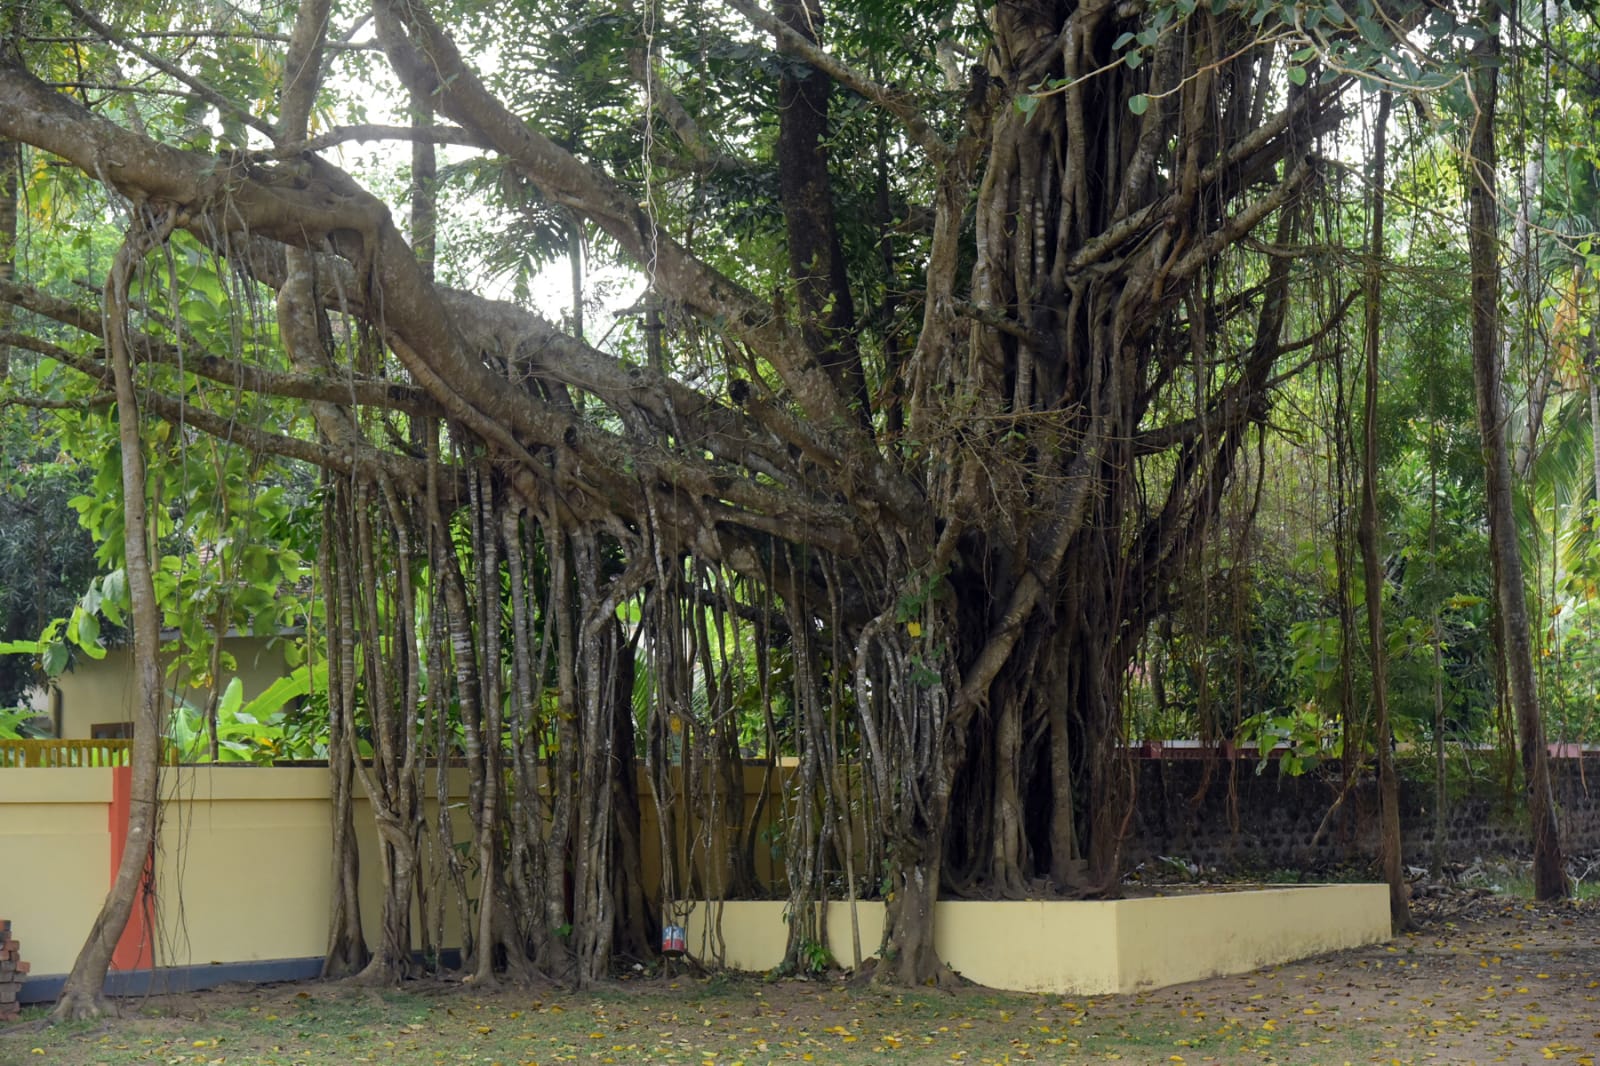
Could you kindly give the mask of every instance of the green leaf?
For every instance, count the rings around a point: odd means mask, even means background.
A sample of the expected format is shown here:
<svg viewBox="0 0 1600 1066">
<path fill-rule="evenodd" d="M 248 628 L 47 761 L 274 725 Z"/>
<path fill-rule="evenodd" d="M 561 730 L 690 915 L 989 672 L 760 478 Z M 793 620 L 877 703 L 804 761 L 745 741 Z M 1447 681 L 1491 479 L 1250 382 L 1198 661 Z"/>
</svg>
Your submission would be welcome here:
<svg viewBox="0 0 1600 1066">
<path fill-rule="evenodd" d="M 1128 104 L 1129 110 L 1136 115 L 1142 115 L 1146 113 L 1150 104 L 1150 97 L 1146 94 L 1137 94 L 1129 99 Z"/>
<path fill-rule="evenodd" d="M 81 647 L 93 658 L 103 658 L 106 653 L 104 648 L 100 646 L 99 641 L 100 629 L 97 615 L 85 611 L 80 620 L 78 626 L 78 639 Z"/>
<path fill-rule="evenodd" d="M 70 660 L 69 652 L 65 643 L 58 641 L 53 641 L 45 647 L 41 655 L 41 667 L 48 677 L 58 677 L 64 671 Z"/>
<path fill-rule="evenodd" d="M 241 712 L 250 714 L 259 719 L 269 717 L 296 698 L 309 694 L 313 686 L 326 683 L 327 665 L 323 663 L 310 670 L 299 669 L 289 676 L 280 678 L 242 707 Z"/>
<path fill-rule="evenodd" d="M 237 677 L 232 677 L 228 683 L 219 704 L 218 711 L 218 718 L 231 717 L 237 717 L 238 713 L 243 702 L 243 690 L 241 680 Z"/>
<path fill-rule="evenodd" d="M 1290 81 L 1297 86 L 1302 86 L 1306 84 L 1307 78 L 1307 74 L 1306 69 L 1302 66 L 1293 66 L 1288 68 L 1287 75 Z"/>
</svg>

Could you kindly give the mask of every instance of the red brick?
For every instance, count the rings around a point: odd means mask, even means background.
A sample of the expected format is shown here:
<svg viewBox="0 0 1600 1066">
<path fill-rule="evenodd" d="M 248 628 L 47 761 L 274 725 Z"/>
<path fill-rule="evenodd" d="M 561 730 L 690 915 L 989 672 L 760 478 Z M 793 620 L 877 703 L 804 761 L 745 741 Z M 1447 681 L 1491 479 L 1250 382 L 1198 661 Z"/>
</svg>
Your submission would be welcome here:
<svg viewBox="0 0 1600 1066">
<path fill-rule="evenodd" d="M 25 975 L 31 973 L 31 963 L 25 961 L 17 962 L 16 972 L 21 975 Z"/>
</svg>

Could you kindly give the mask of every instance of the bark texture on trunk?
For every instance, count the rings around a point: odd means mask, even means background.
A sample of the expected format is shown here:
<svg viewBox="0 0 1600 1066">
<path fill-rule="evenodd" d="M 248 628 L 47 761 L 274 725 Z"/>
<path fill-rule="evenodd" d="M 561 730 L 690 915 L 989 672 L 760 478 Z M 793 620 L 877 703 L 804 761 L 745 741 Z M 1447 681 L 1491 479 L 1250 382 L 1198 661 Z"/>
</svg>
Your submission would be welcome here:
<svg viewBox="0 0 1600 1066">
<path fill-rule="evenodd" d="M 22 156 L 22 145 L 0 138 L 0 284 L 12 282 L 15 276 L 15 253 L 17 236 L 19 179 Z M 10 374 L 10 346 L 0 342 L 0 382 L 4 381 Z M 14 313 L 14 307 L 9 302 L 0 302 L 0 331 L 9 331 Z"/>
<path fill-rule="evenodd" d="M 1569 890 L 1563 862 L 1549 772 L 1549 763 L 1534 673 L 1532 643 L 1519 542 L 1514 517 L 1510 460 L 1503 396 L 1499 314 L 1500 278 L 1495 169 L 1495 122 L 1500 50 L 1498 3 L 1488 2 L 1479 11 L 1484 37 L 1472 52 L 1468 73 L 1478 113 L 1470 132 L 1468 194 L 1472 305 L 1471 345 L 1477 410 L 1485 467 L 1489 530 L 1501 643 L 1504 650 L 1508 686 L 1521 752 L 1534 856 L 1533 876 L 1536 899 L 1545 900 L 1565 898 Z"/>
<path fill-rule="evenodd" d="M 82 1020 L 105 1014 L 104 981 L 116 947 L 129 919 L 141 883 L 152 860 L 159 821 L 159 767 L 162 738 L 162 690 L 159 658 L 160 610 L 155 591 L 149 545 L 150 532 L 144 448 L 127 326 L 130 286 L 147 252 L 170 232 L 174 218 L 169 214 L 162 220 L 140 217 L 129 231 L 109 273 L 104 292 L 106 339 L 115 381 L 124 503 L 124 566 L 131 602 L 132 654 L 136 700 L 131 767 L 130 809 L 125 848 L 106 899 L 64 984 L 51 1018 L 58 1021 Z"/>
<path fill-rule="evenodd" d="M 1358 539 L 1362 552 L 1374 719 L 1374 741 L 1379 777 L 1381 863 L 1390 894 L 1391 924 L 1398 933 L 1411 928 L 1407 887 L 1403 864 L 1397 778 L 1390 743 L 1392 736 L 1388 691 L 1388 659 L 1383 604 L 1385 577 L 1380 540 L 1382 533 L 1377 503 L 1378 481 L 1378 385 L 1381 344 L 1382 259 L 1384 254 L 1384 231 L 1387 126 L 1392 96 L 1386 91 L 1379 94 L 1372 159 L 1371 226 L 1365 281 L 1365 367 L 1362 495 Z"/>
</svg>

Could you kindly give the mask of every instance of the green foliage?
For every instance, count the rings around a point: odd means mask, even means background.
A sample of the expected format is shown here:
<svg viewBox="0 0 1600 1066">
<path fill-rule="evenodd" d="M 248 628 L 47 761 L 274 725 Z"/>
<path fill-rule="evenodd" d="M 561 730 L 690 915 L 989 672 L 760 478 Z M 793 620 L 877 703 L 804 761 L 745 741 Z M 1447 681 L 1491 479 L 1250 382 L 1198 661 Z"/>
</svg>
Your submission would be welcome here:
<svg viewBox="0 0 1600 1066">
<path fill-rule="evenodd" d="M 1271 764 L 1275 764 L 1281 773 L 1294 776 L 1313 770 L 1325 760 L 1338 760 L 1343 752 L 1343 739 L 1336 722 L 1319 712 L 1314 706 L 1309 705 L 1289 713 L 1273 715 L 1263 713 L 1254 715 L 1240 723 L 1235 733 L 1236 743 L 1255 747 L 1259 755 L 1255 771 L 1259 775 Z M 1267 758 L 1273 751 L 1282 748 L 1276 760 Z"/>
<path fill-rule="evenodd" d="M 809 974 L 820 974 L 836 967 L 836 963 L 829 949 L 824 943 L 809 939 L 802 942 L 799 949 L 799 966 L 802 972 Z"/>
<path fill-rule="evenodd" d="M 1226 570 L 1212 575 L 1203 591 L 1184 597 L 1189 608 L 1160 652 L 1166 656 L 1166 701 L 1184 723 L 1174 734 L 1231 738 L 1243 722 L 1279 713 L 1283 708 L 1298 706 L 1327 690 L 1328 671 L 1337 665 L 1338 650 L 1327 646 L 1326 605 L 1319 592 L 1317 572 L 1263 561 L 1242 571 Z"/>
<path fill-rule="evenodd" d="M 28 722 L 35 716 L 35 712 L 25 706 L 15 708 L 0 708 L 0 740 L 17 740 L 34 738 L 33 732 L 28 726 Z"/>
<path fill-rule="evenodd" d="M 265 765 L 284 760 L 325 758 L 327 754 L 326 718 L 308 717 L 290 704 L 326 686 L 327 665 L 321 664 L 314 668 L 302 666 L 249 701 L 244 701 L 242 683 L 236 676 L 226 685 L 217 707 L 218 760 L 222 762 L 248 762 Z M 180 699 L 169 721 L 168 737 L 183 762 L 210 762 L 209 732 L 203 709 Z"/>
<path fill-rule="evenodd" d="M 56 445 L 50 418 L 11 415 L 0 420 L 0 533 L 0 642 L 35 642 L 53 619 L 78 613 L 80 634 L 93 646 L 99 633 L 84 629 L 78 601 L 96 573 L 93 541 L 76 523 L 66 501 L 82 491 L 89 471 Z M 18 702 L 28 688 L 41 684 L 66 666 L 64 647 L 42 662 L 37 649 L 20 649 L 23 654 L 0 654 L 0 707 Z"/>
</svg>

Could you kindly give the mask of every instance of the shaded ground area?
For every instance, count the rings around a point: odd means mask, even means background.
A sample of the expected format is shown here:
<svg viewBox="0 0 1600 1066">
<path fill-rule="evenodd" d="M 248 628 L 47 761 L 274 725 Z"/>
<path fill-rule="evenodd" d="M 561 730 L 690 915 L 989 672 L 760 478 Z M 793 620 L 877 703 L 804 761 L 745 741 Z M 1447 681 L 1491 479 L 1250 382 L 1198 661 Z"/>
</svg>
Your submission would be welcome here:
<svg viewBox="0 0 1600 1066">
<path fill-rule="evenodd" d="M 1387 946 L 1339 953 L 1254 973 L 1124 997 L 1029 996 L 970 989 L 897 995 L 840 981 L 765 981 L 758 978 L 640 977 L 579 994 L 551 987 L 479 989 L 457 983 L 416 982 L 401 990 L 377 990 L 341 984 L 282 985 L 127 1001 L 123 1018 L 104 1025 L 43 1028 L 38 1008 L 0 1035 L 0 1065 L 133 1063 L 322 1066 L 347 1063 L 549 1066 L 556 1063 L 680 1063 L 725 1066 L 802 1062 L 830 1066 L 909 1063 L 1492 1063 L 1593 1063 L 1600 1052 L 1600 905 L 1591 902 L 1551 908 L 1497 898 L 1451 897 L 1420 902 L 1424 928 Z"/>
</svg>

